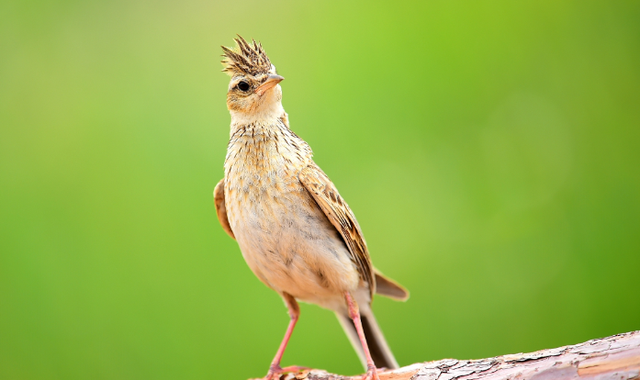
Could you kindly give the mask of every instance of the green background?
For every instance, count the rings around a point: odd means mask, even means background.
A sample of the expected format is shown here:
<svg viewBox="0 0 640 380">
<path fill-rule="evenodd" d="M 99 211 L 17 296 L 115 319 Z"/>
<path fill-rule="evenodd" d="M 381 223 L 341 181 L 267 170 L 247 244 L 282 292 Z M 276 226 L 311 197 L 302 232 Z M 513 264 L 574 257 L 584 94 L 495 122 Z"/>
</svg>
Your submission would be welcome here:
<svg viewBox="0 0 640 380">
<path fill-rule="evenodd" d="M 284 104 L 293 130 L 312 145 L 316 159 L 352 207 L 364 231 L 375 265 L 412 291 L 407 304 L 379 298 L 374 301 L 377 317 L 401 365 L 449 357 L 476 358 L 555 347 L 640 328 L 640 1 L 549 1 L 307 2 L 121 1 L 12 1 L 0 3 L 0 379 L 239 379 L 264 376 L 289 320 L 281 299 L 257 280 L 244 263 L 237 246 L 218 226 L 211 190 L 221 177 L 230 122 L 224 99 L 229 78 L 220 71 L 220 45 L 232 46 L 235 33 L 260 40 L 283 77 Z M 363 369 L 331 312 L 303 304 L 301 318 L 283 362 L 355 375 Z"/>
</svg>

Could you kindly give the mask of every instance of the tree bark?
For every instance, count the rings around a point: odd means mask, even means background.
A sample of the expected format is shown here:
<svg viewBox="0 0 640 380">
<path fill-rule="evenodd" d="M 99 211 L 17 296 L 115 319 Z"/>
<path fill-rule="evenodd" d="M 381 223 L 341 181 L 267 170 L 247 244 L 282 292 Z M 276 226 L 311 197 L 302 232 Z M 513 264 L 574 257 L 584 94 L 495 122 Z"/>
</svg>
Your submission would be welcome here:
<svg viewBox="0 0 640 380">
<path fill-rule="evenodd" d="M 625 380 L 640 379 L 640 330 L 600 339 L 591 340 L 584 343 L 539 351 L 525 354 L 521 353 L 476 360 L 464 360 L 450 359 L 414 364 L 391 371 L 379 371 L 380 380 L 558 380 Z M 282 376 L 281 380 L 359 380 L 361 376 L 350 377 L 331 374 L 321 370 L 310 370 L 297 373 L 291 373 Z"/>
</svg>

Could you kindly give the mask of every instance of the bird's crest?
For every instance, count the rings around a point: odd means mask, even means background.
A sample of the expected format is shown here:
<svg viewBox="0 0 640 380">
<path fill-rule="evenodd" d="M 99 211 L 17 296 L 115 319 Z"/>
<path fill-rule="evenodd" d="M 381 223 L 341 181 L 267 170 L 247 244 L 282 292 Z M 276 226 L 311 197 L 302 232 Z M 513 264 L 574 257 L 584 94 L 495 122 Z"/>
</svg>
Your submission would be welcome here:
<svg viewBox="0 0 640 380">
<path fill-rule="evenodd" d="M 224 52 L 222 63 L 224 67 L 223 71 L 232 76 L 239 74 L 249 74 L 254 76 L 261 73 L 267 73 L 271 70 L 272 66 L 270 61 L 262 47 L 263 46 L 252 39 L 252 44 L 247 42 L 244 38 L 239 35 L 234 39 L 237 45 L 236 49 L 221 46 Z"/>
</svg>

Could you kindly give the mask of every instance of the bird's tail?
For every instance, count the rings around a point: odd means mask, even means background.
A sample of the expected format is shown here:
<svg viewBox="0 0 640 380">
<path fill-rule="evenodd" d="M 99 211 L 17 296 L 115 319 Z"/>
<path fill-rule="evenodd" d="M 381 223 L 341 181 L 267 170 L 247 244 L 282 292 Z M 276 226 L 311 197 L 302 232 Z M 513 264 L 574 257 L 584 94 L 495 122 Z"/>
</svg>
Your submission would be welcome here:
<svg viewBox="0 0 640 380">
<path fill-rule="evenodd" d="M 360 313 L 367 344 L 376 367 L 380 368 L 395 369 L 400 368 L 386 341 L 370 308 L 361 308 Z M 345 332 L 358 355 L 366 371 L 367 365 L 365 355 L 356 330 L 353 321 L 346 315 L 336 312 L 336 315 Z"/>
</svg>

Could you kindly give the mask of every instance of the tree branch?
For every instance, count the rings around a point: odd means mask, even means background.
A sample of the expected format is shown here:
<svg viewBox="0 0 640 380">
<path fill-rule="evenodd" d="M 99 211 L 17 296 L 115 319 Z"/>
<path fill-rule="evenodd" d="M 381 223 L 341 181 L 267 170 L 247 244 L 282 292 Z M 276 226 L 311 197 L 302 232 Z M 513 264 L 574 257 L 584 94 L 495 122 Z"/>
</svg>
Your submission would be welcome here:
<svg viewBox="0 0 640 380">
<path fill-rule="evenodd" d="M 391 371 L 379 371 L 380 380 L 558 380 L 625 380 L 640 379 L 640 330 L 600 339 L 595 339 L 580 344 L 528 353 L 521 353 L 476 360 L 445 359 L 437 361 L 415 364 Z M 282 380 L 359 380 L 362 376 L 348 377 L 328 373 L 321 370 L 312 370 L 293 374 L 282 375 Z"/>
</svg>

